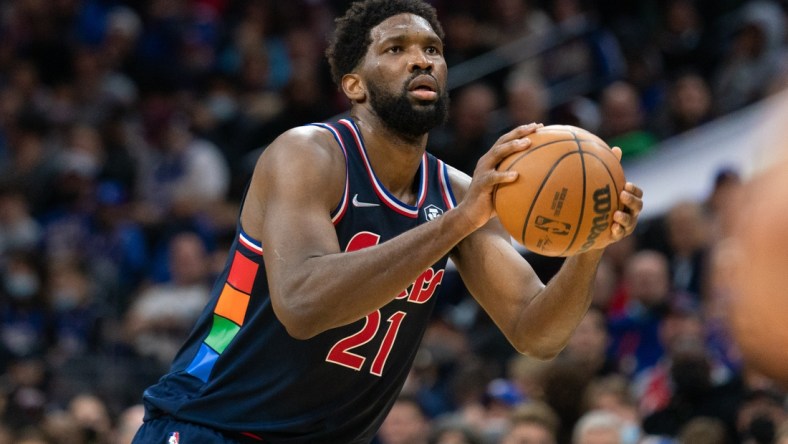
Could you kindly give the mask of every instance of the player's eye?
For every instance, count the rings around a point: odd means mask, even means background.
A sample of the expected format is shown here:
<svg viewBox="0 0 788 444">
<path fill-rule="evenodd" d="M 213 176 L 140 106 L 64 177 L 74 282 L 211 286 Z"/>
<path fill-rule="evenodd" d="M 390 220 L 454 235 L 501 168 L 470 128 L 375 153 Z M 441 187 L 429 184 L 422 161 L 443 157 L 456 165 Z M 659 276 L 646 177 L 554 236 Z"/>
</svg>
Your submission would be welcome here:
<svg viewBox="0 0 788 444">
<path fill-rule="evenodd" d="M 434 46 L 430 46 L 426 48 L 427 55 L 428 54 L 432 55 L 436 55 L 440 54 L 440 50 L 436 47 Z"/>
<path fill-rule="evenodd" d="M 402 47 L 397 45 L 388 47 L 386 51 L 390 53 L 397 53 L 402 52 Z"/>
</svg>

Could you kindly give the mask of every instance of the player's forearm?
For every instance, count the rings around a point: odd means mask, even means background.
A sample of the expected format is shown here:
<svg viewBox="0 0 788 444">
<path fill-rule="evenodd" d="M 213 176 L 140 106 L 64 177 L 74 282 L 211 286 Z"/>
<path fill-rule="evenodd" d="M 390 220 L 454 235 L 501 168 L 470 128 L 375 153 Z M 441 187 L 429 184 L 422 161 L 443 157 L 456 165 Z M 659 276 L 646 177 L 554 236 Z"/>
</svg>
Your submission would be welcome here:
<svg viewBox="0 0 788 444">
<path fill-rule="evenodd" d="M 559 271 L 542 290 L 535 294 L 527 303 L 516 322 L 512 333 L 508 335 L 514 346 L 521 352 L 543 359 L 549 359 L 555 356 L 565 347 L 573 332 L 589 308 L 592 297 L 592 289 L 596 272 L 603 250 L 592 250 L 592 251 L 567 258 Z"/>
<path fill-rule="evenodd" d="M 435 221 L 420 226 L 388 241 L 377 244 L 374 239 L 368 240 L 360 250 L 308 258 L 300 267 L 289 267 L 293 272 L 271 289 L 277 314 L 292 336 L 299 338 L 308 338 L 334 327 L 345 325 L 360 319 L 391 301 L 412 284 L 423 273 L 475 229 L 460 212 L 452 210 Z"/>
</svg>

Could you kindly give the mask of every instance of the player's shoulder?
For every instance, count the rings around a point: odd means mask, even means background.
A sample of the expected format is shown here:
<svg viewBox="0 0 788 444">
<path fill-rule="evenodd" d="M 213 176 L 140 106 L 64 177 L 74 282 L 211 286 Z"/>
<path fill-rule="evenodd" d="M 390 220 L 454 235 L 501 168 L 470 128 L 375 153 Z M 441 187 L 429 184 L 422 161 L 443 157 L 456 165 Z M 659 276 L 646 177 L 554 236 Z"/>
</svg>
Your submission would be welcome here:
<svg viewBox="0 0 788 444">
<path fill-rule="evenodd" d="M 264 150 L 260 160 L 264 162 L 285 162 L 304 161 L 317 164 L 330 164 L 334 162 L 344 162 L 344 157 L 330 131 L 316 125 L 305 125 L 292 128 L 282 133 Z"/>
<path fill-rule="evenodd" d="M 331 133 L 326 129 L 317 125 L 305 125 L 294 127 L 284 132 L 272 142 L 269 148 L 278 149 L 284 149 L 290 151 L 298 150 L 313 151 L 323 151 L 334 148 L 336 143 Z"/>
</svg>

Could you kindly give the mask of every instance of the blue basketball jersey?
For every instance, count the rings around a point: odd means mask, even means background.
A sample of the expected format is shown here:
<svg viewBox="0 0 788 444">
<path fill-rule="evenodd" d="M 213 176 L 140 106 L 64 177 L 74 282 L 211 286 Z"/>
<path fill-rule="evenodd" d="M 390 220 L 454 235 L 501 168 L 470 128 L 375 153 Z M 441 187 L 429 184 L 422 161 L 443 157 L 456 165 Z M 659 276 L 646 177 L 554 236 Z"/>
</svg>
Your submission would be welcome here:
<svg viewBox="0 0 788 444">
<path fill-rule="evenodd" d="M 265 245 L 245 234 L 239 222 L 237 237 L 232 246 L 226 267 L 214 287 L 213 296 L 182 349 L 177 354 L 170 372 L 143 394 L 149 417 L 164 415 L 271 443 L 369 443 L 403 386 L 428 322 L 440 289 L 447 257 L 443 258 L 422 273 L 418 279 L 391 302 L 354 323 L 327 331 L 305 341 L 290 337 L 272 309 L 265 273 Z M 331 214 L 342 251 L 352 251 L 378 244 L 440 216 L 455 206 L 445 164 L 426 152 L 418 171 L 418 198 L 415 207 L 399 201 L 378 180 L 368 158 L 360 132 L 352 120 L 343 119 L 335 122 L 314 124 L 331 132 L 346 159 L 347 173 L 342 201 Z"/>
</svg>

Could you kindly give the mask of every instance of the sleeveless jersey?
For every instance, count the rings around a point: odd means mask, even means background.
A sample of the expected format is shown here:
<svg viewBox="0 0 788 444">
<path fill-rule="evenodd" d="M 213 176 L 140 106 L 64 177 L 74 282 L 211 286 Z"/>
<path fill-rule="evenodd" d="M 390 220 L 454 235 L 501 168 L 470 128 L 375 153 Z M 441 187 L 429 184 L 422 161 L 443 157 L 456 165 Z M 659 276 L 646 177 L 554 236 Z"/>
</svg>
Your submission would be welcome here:
<svg viewBox="0 0 788 444">
<path fill-rule="evenodd" d="M 268 443 L 369 443 L 401 390 L 418 348 L 440 289 L 447 257 L 443 258 L 422 273 L 418 279 L 391 302 L 354 323 L 329 330 L 307 340 L 298 340 L 290 337 L 273 312 L 265 272 L 265 246 L 243 232 L 239 219 L 237 236 L 231 248 L 228 261 L 214 288 L 212 298 L 175 360 L 169 373 L 144 393 L 144 401 L 150 416 L 164 415 L 249 437 Z M 341 202 L 331 214 L 342 251 L 352 251 L 378 244 L 438 217 L 455 206 L 445 164 L 428 153 L 424 154 L 417 176 L 418 198 L 415 207 L 399 201 L 377 179 L 368 158 L 360 132 L 352 120 L 343 119 L 335 122 L 314 124 L 331 132 L 346 159 L 346 182 Z"/>
</svg>

